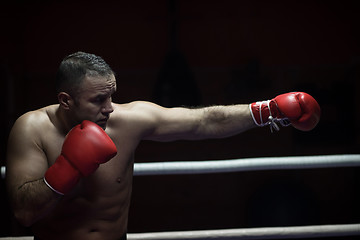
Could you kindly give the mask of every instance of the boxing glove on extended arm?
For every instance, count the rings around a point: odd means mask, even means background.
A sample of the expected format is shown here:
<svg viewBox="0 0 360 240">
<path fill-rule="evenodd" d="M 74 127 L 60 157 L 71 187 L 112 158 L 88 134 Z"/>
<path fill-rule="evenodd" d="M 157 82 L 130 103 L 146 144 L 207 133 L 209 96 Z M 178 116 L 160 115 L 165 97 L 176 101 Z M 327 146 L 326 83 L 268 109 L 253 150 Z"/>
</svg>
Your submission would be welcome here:
<svg viewBox="0 0 360 240">
<path fill-rule="evenodd" d="M 63 195 L 67 193 L 76 185 L 80 178 L 88 176 L 96 170 L 99 166 L 99 165 L 108 161 L 116 155 L 117 151 L 116 147 L 111 138 L 107 135 L 103 129 L 93 122 L 85 120 L 80 124 L 74 127 L 67 135 L 63 144 L 61 153 L 55 162 L 47 171 L 44 178 L 45 183 L 53 190 L 58 193 Z"/>
<path fill-rule="evenodd" d="M 294 128 L 304 131 L 310 131 L 316 126 L 320 119 L 321 112 L 320 107 L 316 100 L 308 94 L 303 92 L 293 92 L 280 95 L 271 100 L 256 102 L 249 105 L 250 110 L 255 124 L 259 126 L 263 126 L 270 125 L 271 131 L 274 127 L 275 130 L 279 130 L 277 123 L 278 122 L 283 126 L 287 126 L 291 124 Z"/>
</svg>

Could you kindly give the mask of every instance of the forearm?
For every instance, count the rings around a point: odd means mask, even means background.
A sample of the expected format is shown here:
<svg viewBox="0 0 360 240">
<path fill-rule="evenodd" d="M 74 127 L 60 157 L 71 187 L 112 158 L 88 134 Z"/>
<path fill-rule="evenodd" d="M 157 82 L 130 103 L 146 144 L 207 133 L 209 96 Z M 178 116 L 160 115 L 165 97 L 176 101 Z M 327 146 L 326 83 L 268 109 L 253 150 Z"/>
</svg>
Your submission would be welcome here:
<svg viewBox="0 0 360 240">
<path fill-rule="evenodd" d="M 240 105 L 219 106 L 215 106 L 203 108 L 203 116 L 199 126 L 196 135 L 200 138 L 222 138 L 232 136 L 240 133 L 250 129 L 256 126 L 253 121 L 250 112 L 248 104 L 238 104 Z"/>
<path fill-rule="evenodd" d="M 19 222 L 25 226 L 30 226 L 38 220 L 45 216 L 50 212 L 51 212 L 58 202 L 62 196 L 53 192 L 44 182 L 43 178 L 36 180 L 27 182 L 20 186 L 14 192 L 11 200 L 13 205 L 14 211 L 15 216 Z"/>
</svg>

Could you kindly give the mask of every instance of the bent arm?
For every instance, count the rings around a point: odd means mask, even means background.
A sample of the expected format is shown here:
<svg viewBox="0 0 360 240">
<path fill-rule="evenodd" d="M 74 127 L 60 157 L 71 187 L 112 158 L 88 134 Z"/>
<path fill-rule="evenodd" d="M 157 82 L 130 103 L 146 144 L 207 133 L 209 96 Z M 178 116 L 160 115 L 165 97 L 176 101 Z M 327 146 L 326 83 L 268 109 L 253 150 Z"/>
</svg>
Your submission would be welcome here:
<svg viewBox="0 0 360 240">
<path fill-rule="evenodd" d="M 6 177 L 8 196 L 13 209 L 14 214 L 17 220 L 26 227 L 31 225 L 51 211 L 61 197 L 55 193 L 44 183 L 43 176 L 48 167 L 46 156 L 41 147 L 39 140 L 37 137 L 36 127 L 32 126 L 31 121 L 28 117 L 22 117 L 16 121 L 9 137 L 7 157 L 7 172 Z"/>
<path fill-rule="evenodd" d="M 152 103 L 140 102 L 138 107 L 140 112 L 142 112 L 146 123 L 150 126 L 143 138 L 148 140 L 163 141 L 186 140 L 197 140 L 213 138 L 223 138 L 235 135 L 250 129 L 256 126 L 252 119 L 248 105 L 246 104 L 223 106 L 216 106 L 192 109 L 188 108 L 165 108 Z"/>
</svg>

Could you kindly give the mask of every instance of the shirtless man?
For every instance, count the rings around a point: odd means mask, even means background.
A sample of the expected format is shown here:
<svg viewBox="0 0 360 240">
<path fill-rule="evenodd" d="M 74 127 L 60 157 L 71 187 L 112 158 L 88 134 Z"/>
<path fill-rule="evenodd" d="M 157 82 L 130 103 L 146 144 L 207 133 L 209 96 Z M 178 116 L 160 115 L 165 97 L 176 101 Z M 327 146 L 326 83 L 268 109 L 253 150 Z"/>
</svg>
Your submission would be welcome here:
<svg viewBox="0 0 360 240">
<path fill-rule="evenodd" d="M 164 108 L 152 103 L 139 101 L 126 104 L 117 104 L 112 102 L 112 95 L 116 90 L 116 80 L 113 72 L 103 59 L 95 55 L 80 52 L 67 56 L 60 65 L 57 77 L 58 104 L 45 107 L 22 115 L 15 123 L 9 137 L 7 163 L 7 185 L 8 193 L 16 219 L 25 226 L 31 226 L 36 239 L 64 240 L 77 239 L 126 239 L 128 215 L 132 185 L 134 151 L 141 140 L 168 141 L 181 140 L 197 140 L 211 138 L 222 138 L 234 135 L 258 126 L 269 126 L 278 130 L 278 124 L 286 125 L 291 124 L 297 129 L 305 131 L 311 130 L 318 123 L 320 115 L 320 107 L 312 97 L 305 93 L 289 93 L 278 96 L 270 101 L 228 106 L 217 106 L 195 109 L 179 108 Z"/>
</svg>

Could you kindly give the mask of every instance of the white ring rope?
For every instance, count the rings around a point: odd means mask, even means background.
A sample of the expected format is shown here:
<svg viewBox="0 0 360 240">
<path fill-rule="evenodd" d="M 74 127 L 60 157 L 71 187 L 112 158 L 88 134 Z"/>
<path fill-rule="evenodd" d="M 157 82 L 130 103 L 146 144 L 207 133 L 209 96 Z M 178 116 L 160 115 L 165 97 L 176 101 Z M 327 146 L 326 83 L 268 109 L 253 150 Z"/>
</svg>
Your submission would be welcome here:
<svg viewBox="0 0 360 240">
<path fill-rule="evenodd" d="M 276 157 L 250 158 L 227 160 L 205 161 L 195 161 L 142 163 L 135 164 L 134 169 L 134 175 L 155 175 L 178 174 L 196 174 L 245 171 L 266 170 L 300 169 L 319 168 L 342 167 L 356 167 L 360 166 L 360 154 L 332 155 L 313 156 L 291 157 Z M 239 229 L 215 230 L 194 231 L 172 232 L 146 233 L 128 234 L 128 240 L 170 240 L 175 239 L 179 240 L 222 239 L 280 239 L 303 238 L 312 238 L 332 236 L 347 236 L 360 235 L 360 224 L 347 224 L 342 225 L 329 225 L 311 226 L 289 227 Z"/>
<path fill-rule="evenodd" d="M 360 166 L 360 154 L 345 154 L 343 155 L 302 156 L 300 157 L 275 157 L 253 158 L 236 159 L 230 160 L 170 162 L 136 163 L 134 166 L 134 176 L 147 175 L 186 174 L 194 174 L 247 171 L 264 170 L 301 169 L 318 168 L 341 167 L 356 167 Z M 276 239 L 309 238 L 348 236 L 360 235 L 360 224 L 345 224 L 341 225 L 328 225 L 308 226 L 286 227 L 259 228 L 237 229 L 212 230 L 190 231 L 167 232 L 149 233 L 132 233 L 128 234 L 128 240 L 170 240 L 175 239 L 179 240 L 224 239 Z M 5 167 L 1 167 L 1 177 L 5 178 Z"/>
<path fill-rule="evenodd" d="M 210 240 L 240 240 L 271 239 L 288 239 L 311 238 L 334 237 L 356 236 L 360 235 L 360 224 L 344 224 L 340 225 L 327 225 L 307 226 L 285 227 L 257 228 L 233 229 L 210 230 L 188 231 L 159 232 L 147 233 L 127 233 L 127 240 Z M 2 240 L 8 240 L 12 239 L 23 240 L 32 240 L 32 237 L 21 237 L 17 238 L 0 238 Z"/>
<path fill-rule="evenodd" d="M 218 173 L 247 171 L 264 170 L 298 169 L 319 168 L 342 167 L 351 167 L 360 166 L 360 154 L 346 154 L 342 155 L 301 156 L 293 157 L 274 157 L 252 158 L 235 159 L 231 160 L 199 161 L 164 162 L 138 163 L 134 165 L 134 175 L 137 176 L 142 175 L 191 174 Z"/>
<path fill-rule="evenodd" d="M 5 177 L 6 170 L 5 166 L 1 166 L 1 178 L 4 179 Z"/>
<path fill-rule="evenodd" d="M 360 154 L 343 154 L 341 155 L 330 155 L 308 156 L 282 157 L 245 158 L 241 159 L 205 161 L 186 161 L 164 162 L 138 163 L 134 163 L 134 176 L 146 175 L 187 174 L 219 173 L 262 170 L 274 170 L 297 169 L 320 168 L 343 167 L 356 167 L 360 166 Z M 1 166 L 1 178 L 5 178 L 5 167 Z"/>
<path fill-rule="evenodd" d="M 238 229 L 209 230 L 191 231 L 168 232 L 146 233 L 136 233 L 127 234 L 128 240 L 174 240 L 172 239 L 181 240 L 203 240 L 207 239 L 218 240 L 227 239 L 225 240 L 258 239 L 282 239 L 305 238 L 335 237 L 344 236 L 355 236 L 360 235 L 360 224 L 344 224 L 342 225 L 329 225 L 307 226 L 285 227 L 258 228 Z"/>
</svg>

